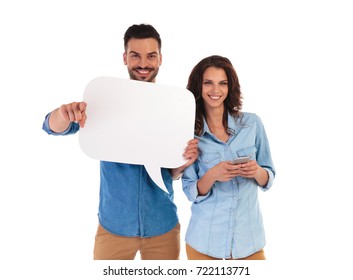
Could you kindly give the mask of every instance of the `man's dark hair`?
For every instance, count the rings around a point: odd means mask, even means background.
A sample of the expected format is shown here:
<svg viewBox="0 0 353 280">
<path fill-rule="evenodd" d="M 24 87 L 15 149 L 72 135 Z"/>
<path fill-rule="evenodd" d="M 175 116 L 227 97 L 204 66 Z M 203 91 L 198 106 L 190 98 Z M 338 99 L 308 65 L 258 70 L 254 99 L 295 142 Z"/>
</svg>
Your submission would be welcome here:
<svg viewBox="0 0 353 280">
<path fill-rule="evenodd" d="M 134 24 L 127 29 L 124 36 L 124 47 L 126 52 L 128 41 L 133 38 L 138 39 L 143 39 L 152 38 L 156 39 L 158 43 L 159 51 L 161 51 L 161 39 L 159 34 L 155 28 L 151 25 L 147 24 Z"/>
</svg>

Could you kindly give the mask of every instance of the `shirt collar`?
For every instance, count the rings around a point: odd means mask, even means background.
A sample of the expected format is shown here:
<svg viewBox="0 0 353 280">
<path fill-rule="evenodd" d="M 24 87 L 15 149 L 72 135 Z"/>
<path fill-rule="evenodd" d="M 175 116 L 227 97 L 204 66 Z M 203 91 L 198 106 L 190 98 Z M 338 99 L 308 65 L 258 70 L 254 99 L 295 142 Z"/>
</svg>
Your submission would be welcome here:
<svg viewBox="0 0 353 280">
<path fill-rule="evenodd" d="M 231 136 L 235 135 L 237 134 L 239 129 L 237 123 L 236 118 L 232 116 L 228 113 L 228 131 L 229 131 Z M 203 135 L 207 133 L 209 134 L 213 134 L 212 133 L 209 128 L 205 118 L 203 118 L 204 124 L 203 132 L 201 136 L 205 136 Z"/>
</svg>

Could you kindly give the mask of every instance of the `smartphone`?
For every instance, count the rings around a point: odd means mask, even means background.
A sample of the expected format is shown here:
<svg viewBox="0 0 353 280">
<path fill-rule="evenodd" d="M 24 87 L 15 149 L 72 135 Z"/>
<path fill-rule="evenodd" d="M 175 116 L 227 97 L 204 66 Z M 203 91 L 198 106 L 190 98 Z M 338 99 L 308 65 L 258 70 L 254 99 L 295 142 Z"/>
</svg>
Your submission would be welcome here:
<svg viewBox="0 0 353 280">
<path fill-rule="evenodd" d="M 249 161 L 251 157 L 249 156 L 243 156 L 245 157 L 240 157 L 232 161 L 232 164 L 238 164 L 245 163 Z"/>
</svg>

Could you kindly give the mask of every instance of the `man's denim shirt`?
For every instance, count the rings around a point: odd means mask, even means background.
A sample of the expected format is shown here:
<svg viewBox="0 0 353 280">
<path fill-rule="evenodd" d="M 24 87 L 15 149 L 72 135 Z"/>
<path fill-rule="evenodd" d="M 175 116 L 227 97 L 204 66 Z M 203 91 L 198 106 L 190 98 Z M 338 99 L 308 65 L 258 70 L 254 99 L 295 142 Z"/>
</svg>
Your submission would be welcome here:
<svg viewBox="0 0 353 280">
<path fill-rule="evenodd" d="M 186 235 L 186 241 L 191 247 L 200 252 L 218 258 L 240 258 L 248 256 L 262 249 L 265 245 L 265 236 L 262 218 L 258 198 L 258 185 L 254 179 L 236 177 L 226 182 L 216 182 L 205 196 L 198 196 L 197 182 L 209 169 L 222 161 L 227 161 L 243 156 L 250 156 L 262 167 L 268 172 L 269 178 L 267 185 L 259 188 L 264 191 L 268 190 L 272 185 L 275 173 L 274 167 L 272 162 L 268 140 L 261 119 L 254 114 L 244 113 L 243 118 L 236 119 L 228 115 L 228 125 L 230 133 L 230 139 L 225 143 L 217 139 L 211 132 L 205 122 L 203 133 L 198 146 L 200 154 L 198 160 L 185 170 L 182 179 L 183 189 L 189 200 L 193 202 L 192 207 L 192 213 Z"/>
<path fill-rule="evenodd" d="M 163 191 L 151 179 L 143 165 L 138 165 L 101 161 L 100 164 L 100 188 L 99 211 L 98 215 L 101 226 L 109 232 L 117 235 L 129 237 L 151 237 L 161 235 L 168 232 L 178 224 L 177 209 L 173 201 L 174 192 L 172 186 L 172 178 L 169 170 L 162 168 L 162 176 L 169 193 Z M 49 119 L 50 113 L 45 118 L 43 125 L 43 130 L 52 135 L 66 135 L 76 133 L 79 129 L 78 123 L 71 123 L 67 130 L 61 133 L 56 133 L 51 130 L 49 126 Z"/>
</svg>

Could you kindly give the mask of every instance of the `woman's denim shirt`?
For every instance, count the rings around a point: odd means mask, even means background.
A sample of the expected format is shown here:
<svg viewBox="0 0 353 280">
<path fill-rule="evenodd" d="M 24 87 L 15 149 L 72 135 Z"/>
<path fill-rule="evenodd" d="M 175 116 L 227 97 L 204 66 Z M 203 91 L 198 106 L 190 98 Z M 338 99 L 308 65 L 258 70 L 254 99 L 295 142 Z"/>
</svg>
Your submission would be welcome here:
<svg viewBox="0 0 353 280">
<path fill-rule="evenodd" d="M 133 237 L 151 237 L 161 235 L 168 232 L 174 228 L 178 223 L 177 208 L 173 201 L 174 192 L 172 186 L 172 178 L 169 170 L 162 168 L 162 176 L 169 193 L 163 191 L 151 179 L 143 165 L 138 165 L 101 161 L 100 164 L 100 188 L 99 211 L 98 215 L 100 223 L 108 232 L 122 236 Z M 61 133 L 56 133 L 51 130 L 48 123 L 49 117 L 48 113 L 43 124 L 43 128 L 48 134 L 59 135 L 66 135 L 76 133 L 79 129 L 79 125 L 73 122 L 66 131 Z"/>
<path fill-rule="evenodd" d="M 271 157 L 269 144 L 263 124 L 257 115 L 250 113 L 243 113 L 243 117 L 236 119 L 229 115 L 228 122 L 230 137 L 226 143 L 219 140 L 212 134 L 205 121 L 204 130 L 198 145 L 200 154 L 198 160 L 185 170 L 182 179 L 183 190 L 192 204 L 192 214 L 186 234 L 186 242 L 194 249 L 204 254 L 218 258 L 240 258 L 248 256 L 262 249 L 266 244 L 262 217 L 258 197 L 258 188 L 265 191 L 271 187 L 275 176 L 275 172 Z M 268 172 L 269 178 L 267 185 L 260 188 L 255 180 L 238 176 L 226 182 L 216 182 L 205 196 L 198 196 L 197 181 L 211 168 L 222 161 L 228 161 L 243 156 L 249 156 Z"/>
</svg>

